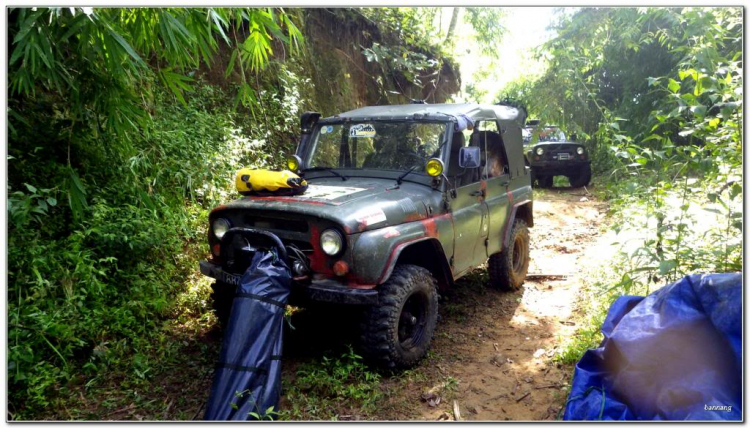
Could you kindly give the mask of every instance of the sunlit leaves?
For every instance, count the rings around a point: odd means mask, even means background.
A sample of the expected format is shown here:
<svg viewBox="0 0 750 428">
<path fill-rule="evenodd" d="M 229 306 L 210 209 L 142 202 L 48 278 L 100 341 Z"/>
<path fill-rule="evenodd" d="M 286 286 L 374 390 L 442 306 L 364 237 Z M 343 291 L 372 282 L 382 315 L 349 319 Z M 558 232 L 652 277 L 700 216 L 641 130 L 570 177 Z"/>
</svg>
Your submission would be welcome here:
<svg viewBox="0 0 750 428">
<path fill-rule="evenodd" d="M 83 217 L 84 210 L 89 207 L 86 198 L 86 192 L 76 172 L 72 169 L 69 170 L 68 187 L 68 197 L 69 205 L 73 214 L 74 219 L 79 220 Z"/>
<path fill-rule="evenodd" d="M 97 9 L 93 10 L 48 8 L 31 9 L 18 8 L 10 10 L 12 42 L 9 65 L 10 88 L 13 93 L 31 96 L 38 90 L 54 91 L 60 94 L 107 90 L 80 87 L 74 77 L 83 72 L 100 76 L 98 82 L 108 82 L 113 87 L 127 92 L 139 87 L 139 82 L 154 72 L 161 82 L 174 93 L 177 99 L 184 103 L 184 92 L 190 90 L 188 73 L 198 68 L 202 62 L 209 64 L 218 47 L 216 37 L 231 45 L 230 31 L 239 44 L 241 61 L 232 62 L 227 74 L 237 66 L 255 72 L 263 70 L 274 55 L 270 44 L 274 37 L 289 45 L 291 52 L 297 53 L 303 40 L 302 33 L 288 14 L 281 10 L 249 8 L 226 9 L 170 8 Z M 97 113 L 104 115 L 140 107 L 138 102 L 123 108 L 109 106 Z M 114 120 L 118 124 L 137 123 L 126 116 Z M 122 103 L 126 102 L 133 97 L 123 96 Z M 111 129 L 125 129 L 114 125 Z M 246 35 L 243 30 L 245 26 L 249 29 Z M 83 102 L 86 97 L 75 97 Z"/>
<path fill-rule="evenodd" d="M 33 98 L 41 94 L 66 100 L 65 119 L 74 124 L 70 129 L 83 135 L 104 133 L 107 150 L 120 150 L 128 147 L 132 138 L 150 118 L 145 106 L 153 91 L 146 83 L 156 81 L 164 85 L 181 104 L 186 105 L 185 94 L 193 90 L 193 75 L 204 64 L 209 65 L 221 42 L 229 46 L 234 53 L 226 74 L 238 69 L 243 79 L 238 96 L 242 104 L 252 109 L 257 99 L 245 76 L 245 70 L 256 73 L 265 69 L 272 59 L 271 42 L 276 38 L 289 46 L 291 52 L 298 53 L 303 40 L 302 33 L 286 12 L 269 8 L 10 8 L 9 13 L 9 92 L 20 100 Z M 74 218 L 80 218 L 86 208 L 85 189 L 72 168 L 66 189 Z"/>
<path fill-rule="evenodd" d="M 171 69 L 164 69 L 159 72 L 161 79 L 168 88 L 173 92 L 180 102 L 184 105 L 186 104 L 183 94 L 183 91 L 192 91 L 193 89 L 189 83 L 193 81 L 191 78 L 171 71 Z"/>
</svg>

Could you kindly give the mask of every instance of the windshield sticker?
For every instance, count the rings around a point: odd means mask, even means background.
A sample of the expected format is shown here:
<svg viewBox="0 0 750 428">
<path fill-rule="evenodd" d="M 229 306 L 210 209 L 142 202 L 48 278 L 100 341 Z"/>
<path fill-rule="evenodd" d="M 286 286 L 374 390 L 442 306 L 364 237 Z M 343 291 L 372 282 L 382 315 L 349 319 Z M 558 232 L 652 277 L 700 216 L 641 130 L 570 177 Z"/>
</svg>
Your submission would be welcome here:
<svg viewBox="0 0 750 428">
<path fill-rule="evenodd" d="M 311 198 L 329 200 L 333 200 L 343 196 L 349 195 L 366 190 L 365 188 L 348 187 L 330 186 L 310 184 L 307 189 L 303 194 L 296 196 L 299 198 Z"/>
<path fill-rule="evenodd" d="M 359 124 L 351 127 L 349 133 L 349 137 L 354 138 L 373 138 L 376 134 L 376 130 L 372 125 L 368 124 Z"/>
<path fill-rule="evenodd" d="M 323 134 L 329 133 L 328 132 L 328 127 L 326 126 L 324 126 L 320 129 L 320 133 Z"/>
<path fill-rule="evenodd" d="M 386 216 L 382 209 L 375 207 L 370 207 L 358 212 L 355 218 L 357 222 L 366 227 L 384 222 L 386 221 Z"/>
</svg>

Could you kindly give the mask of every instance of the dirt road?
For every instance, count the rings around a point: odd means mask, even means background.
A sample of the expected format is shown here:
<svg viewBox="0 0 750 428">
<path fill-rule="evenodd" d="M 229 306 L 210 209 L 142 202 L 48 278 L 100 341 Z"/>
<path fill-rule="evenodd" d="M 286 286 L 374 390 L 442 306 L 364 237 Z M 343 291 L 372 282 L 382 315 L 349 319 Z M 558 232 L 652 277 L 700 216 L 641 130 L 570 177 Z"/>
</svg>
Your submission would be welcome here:
<svg viewBox="0 0 750 428">
<path fill-rule="evenodd" d="M 483 270 L 462 282 L 475 282 L 443 300 L 443 321 L 434 347 L 438 362 L 426 370 L 433 372 L 432 380 L 450 376 L 458 381 L 457 393 L 453 394 L 458 404 L 461 417 L 467 420 L 540 420 L 554 418 L 565 401 L 571 374 L 570 367 L 562 367 L 552 362 L 552 356 L 563 339 L 573 333 L 575 327 L 571 318 L 582 275 L 586 275 L 586 264 L 583 260 L 589 247 L 596 241 L 606 208 L 605 204 L 595 201 L 579 189 L 552 189 L 534 202 L 535 224 L 532 230 L 530 274 L 552 274 L 560 277 L 529 279 L 520 292 L 503 293 L 481 288 L 487 277 Z M 420 419 L 436 420 L 445 412 L 453 415 L 453 401 L 434 407 L 420 402 Z"/>
</svg>

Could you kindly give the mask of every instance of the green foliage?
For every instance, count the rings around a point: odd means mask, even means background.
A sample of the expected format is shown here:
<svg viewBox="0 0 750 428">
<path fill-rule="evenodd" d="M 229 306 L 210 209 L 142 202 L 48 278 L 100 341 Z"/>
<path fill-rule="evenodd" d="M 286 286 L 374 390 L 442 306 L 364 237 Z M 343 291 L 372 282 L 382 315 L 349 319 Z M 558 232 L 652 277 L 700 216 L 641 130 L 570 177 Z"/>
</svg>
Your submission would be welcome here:
<svg viewBox="0 0 750 428">
<path fill-rule="evenodd" d="M 343 404 L 363 415 L 373 411 L 383 396 L 379 386 L 381 376 L 377 373 L 369 370 L 360 357 L 349 347 L 349 351 L 337 357 L 324 356 L 321 361 L 304 363 L 297 371 L 295 382 L 291 385 L 284 386 L 291 407 L 288 411 L 288 416 L 292 419 L 333 419 L 337 418 L 336 410 Z M 287 416 L 285 411 L 281 417 Z"/>
<path fill-rule="evenodd" d="M 498 47 L 505 33 L 505 29 L 502 24 L 505 17 L 505 12 L 503 8 L 497 7 L 470 7 L 465 9 L 467 21 L 475 31 L 475 39 L 480 51 L 489 57 L 494 58 L 499 58 L 501 53 Z"/>
<path fill-rule="evenodd" d="M 102 385 L 114 378 L 123 390 L 145 385 L 162 375 L 163 363 L 181 348 L 170 342 L 169 328 L 211 325 L 207 280 L 196 280 L 197 260 L 206 258 L 205 238 L 208 210 L 234 197 L 232 174 L 241 167 L 277 168 L 295 145 L 300 111 L 318 103 L 306 61 L 311 49 L 304 42 L 302 22 L 309 10 L 272 8 L 103 8 L 9 9 L 9 45 L 8 246 L 8 363 L 9 413 L 14 420 L 52 414 L 63 418 L 84 413 L 68 413 L 72 393 Z M 394 64 L 397 69 L 421 74 L 432 53 L 401 42 L 380 44 L 407 62 Z M 354 378 L 370 381 L 373 373 L 364 374 L 362 363 L 347 362 Z M 143 404 L 133 390 L 127 392 L 137 405 Z M 348 397 L 361 397 L 354 386 Z M 107 397 L 102 406 L 115 405 Z"/>
<path fill-rule="evenodd" d="M 742 59 L 742 10 L 738 8 L 585 8 L 560 20 L 557 36 L 539 49 L 549 66 L 541 77 L 514 83 L 504 95 L 525 101 L 534 116 L 548 122 L 554 122 L 581 136 L 589 148 L 595 170 L 606 184 L 605 194 L 611 201 L 613 228 L 623 240 L 619 244 L 619 258 L 610 269 L 618 274 L 599 285 L 602 294 L 586 303 L 589 323 L 561 357 L 565 361 L 575 360 L 592 341 L 609 303 L 621 294 L 646 294 L 687 274 L 742 270 Z"/>
<path fill-rule="evenodd" d="M 436 84 L 437 73 L 433 72 L 439 65 L 439 61 L 417 52 L 410 51 L 407 47 L 401 46 L 390 48 L 374 42 L 370 48 L 363 48 L 362 51 L 368 62 L 375 62 L 380 64 L 383 68 L 384 73 L 398 72 L 411 82 L 421 88 L 428 84 Z M 425 78 L 432 80 L 423 81 Z M 421 76 L 420 73 L 427 73 Z"/>
<path fill-rule="evenodd" d="M 183 253 L 196 251 L 196 244 L 202 247 L 207 209 L 230 198 L 232 173 L 240 166 L 267 165 L 276 162 L 265 139 L 268 135 L 292 132 L 282 121 L 268 130 L 260 126 L 249 132 L 236 125 L 237 115 L 227 108 L 227 95 L 209 86 L 199 84 L 186 106 L 174 104 L 165 90 L 154 92 L 152 120 L 132 140 L 128 151 L 108 153 L 106 149 L 89 143 L 83 176 L 72 176 L 70 168 L 27 168 L 31 165 L 55 165 L 55 151 L 35 151 L 29 148 L 35 141 L 12 140 L 10 165 L 9 214 L 9 375 L 10 397 L 16 417 L 53 404 L 79 376 L 93 376 L 105 370 L 130 370 L 136 378 L 147 379 L 153 371 L 150 360 L 142 356 L 152 349 L 151 336 L 175 312 L 175 297 L 186 288 L 185 280 L 195 269 L 193 258 L 185 258 Z M 56 189 L 40 189 L 28 183 L 14 192 L 14 180 L 62 184 L 67 180 L 76 188 L 86 188 L 85 204 L 79 207 L 86 214 L 75 217 L 56 202 Z M 35 118 L 33 123 L 38 136 L 57 133 L 57 123 Z M 281 100 L 267 100 L 270 112 L 278 115 L 282 108 Z M 65 218 L 79 220 L 65 223 Z"/>
</svg>

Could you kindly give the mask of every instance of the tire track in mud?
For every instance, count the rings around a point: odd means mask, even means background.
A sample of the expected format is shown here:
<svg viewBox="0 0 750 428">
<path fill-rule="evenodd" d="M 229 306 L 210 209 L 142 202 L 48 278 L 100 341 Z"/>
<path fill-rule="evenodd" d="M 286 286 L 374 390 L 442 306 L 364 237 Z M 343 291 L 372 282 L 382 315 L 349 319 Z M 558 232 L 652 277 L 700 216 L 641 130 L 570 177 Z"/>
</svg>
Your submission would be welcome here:
<svg viewBox="0 0 750 428">
<path fill-rule="evenodd" d="M 564 338 L 574 333 L 575 325 L 570 321 L 581 282 L 587 271 L 586 254 L 600 237 L 599 232 L 607 205 L 595 200 L 582 189 L 548 189 L 534 203 L 534 226 L 531 230 L 531 253 L 530 274 L 552 274 L 558 277 L 527 280 L 522 289 L 512 294 L 486 289 L 486 269 L 479 269 L 460 281 L 454 289 L 441 298 L 441 317 L 429 358 L 415 370 L 424 380 L 411 385 L 395 398 L 388 414 L 376 415 L 383 419 L 413 419 L 430 420 L 453 419 L 453 400 L 457 402 L 462 420 L 537 420 L 554 419 L 565 401 L 572 374 L 571 370 L 553 362 L 552 357 Z M 435 407 L 435 398 L 425 401 L 422 397 L 426 390 L 442 398 Z M 397 404 L 402 399 L 408 406 Z"/>
</svg>

